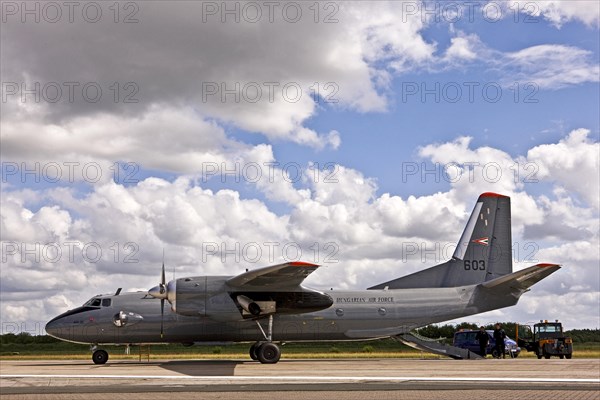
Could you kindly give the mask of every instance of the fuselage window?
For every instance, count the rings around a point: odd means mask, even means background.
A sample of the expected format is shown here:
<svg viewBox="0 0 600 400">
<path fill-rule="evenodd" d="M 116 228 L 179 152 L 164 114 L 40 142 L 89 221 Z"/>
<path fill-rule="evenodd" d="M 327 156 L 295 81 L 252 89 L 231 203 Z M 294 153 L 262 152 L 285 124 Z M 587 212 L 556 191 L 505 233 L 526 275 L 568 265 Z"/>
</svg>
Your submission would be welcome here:
<svg viewBox="0 0 600 400">
<path fill-rule="evenodd" d="M 102 299 L 102 306 L 105 307 L 110 307 L 111 305 L 111 299 L 105 298 L 106 299 Z"/>
</svg>

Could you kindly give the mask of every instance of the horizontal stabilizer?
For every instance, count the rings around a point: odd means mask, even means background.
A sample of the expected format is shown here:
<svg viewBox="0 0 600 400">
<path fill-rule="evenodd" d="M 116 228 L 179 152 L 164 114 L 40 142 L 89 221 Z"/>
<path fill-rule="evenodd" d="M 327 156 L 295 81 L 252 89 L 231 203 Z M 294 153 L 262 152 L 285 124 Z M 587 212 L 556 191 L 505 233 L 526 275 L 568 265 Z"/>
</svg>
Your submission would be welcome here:
<svg viewBox="0 0 600 400">
<path fill-rule="evenodd" d="M 510 274 L 482 283 L 480 286 L 489 289 L 512 287 L 524 291 L 533 285 L 561 268 L 559 264 L 549 264 L 546 263 L 542 264 L 538 264 Z"/>
</svg>

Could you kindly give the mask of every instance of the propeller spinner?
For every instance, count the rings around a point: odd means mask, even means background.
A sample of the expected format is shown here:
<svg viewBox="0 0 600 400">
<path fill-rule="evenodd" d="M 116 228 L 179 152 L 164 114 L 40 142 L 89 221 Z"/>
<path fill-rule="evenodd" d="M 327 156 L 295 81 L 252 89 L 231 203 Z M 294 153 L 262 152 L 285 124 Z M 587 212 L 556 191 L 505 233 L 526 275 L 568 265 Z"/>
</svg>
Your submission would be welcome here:
<svg viewBox="0 0 600 400">
<path fill-rule="evenodd" d="M 164 264 L 163 262 L 162 269 L 161 278 L 161 282 L 156 286 L 152 288 L 148 291 L 148 294 L 153 297 L 156 298 L 163 300 L 167 298 L 168 296 L 165 275 L 165 269 Z"/>
</svg>

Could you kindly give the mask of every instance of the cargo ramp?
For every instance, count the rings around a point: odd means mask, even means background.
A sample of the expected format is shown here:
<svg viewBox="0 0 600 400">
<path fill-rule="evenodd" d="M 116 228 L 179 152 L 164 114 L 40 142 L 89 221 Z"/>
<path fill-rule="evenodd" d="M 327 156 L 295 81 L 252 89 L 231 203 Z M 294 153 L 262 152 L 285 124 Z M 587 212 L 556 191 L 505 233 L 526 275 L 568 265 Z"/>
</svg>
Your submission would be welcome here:
<svg viewBox="0 0 600 400">
<path fill-rule="evenodd" d="M 441 343 L 439 340 L 425 337 L 415 332 L 398 335 L 393 337 L 396 340 L 404 344 L 417 349 L 428 352 L 449 357 L 455 359 L 483 359 L 480 355 L 467 349 L 465 349 Z"/>
</svg>

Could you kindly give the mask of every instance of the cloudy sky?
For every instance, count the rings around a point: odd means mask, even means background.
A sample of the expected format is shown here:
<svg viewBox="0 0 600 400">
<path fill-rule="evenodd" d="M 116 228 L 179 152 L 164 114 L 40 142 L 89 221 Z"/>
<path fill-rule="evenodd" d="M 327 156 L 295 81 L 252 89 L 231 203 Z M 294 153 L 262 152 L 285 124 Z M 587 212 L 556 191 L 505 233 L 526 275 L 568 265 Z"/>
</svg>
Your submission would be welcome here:
<svg viewBox="0 0 600 400">
<path fill-rule="evenodd" d="M 542 262 L 561 263 L 563 268 L 527 293 L 517 306 L 465 319 L 476 322 L 560 319 L 570 328 L 600 327 L 599 182 L 599 2 L 575 1 L 416 2 L 153 2 L 2 3 L 1 40 L 1 136 L 2 178 L 1 201 L 1 316 L 3 333 L 20 329 L 42 334 L 43 322 L 99 293 L 146 289 L 158 283 L 163 251 L 168 276 L 225 275 L 297 258 L 325 265 L 305 282 L 315 288 L 360 289 L 448 260 L 480 192 L 493 191 L 512 196 L 514 269 Z"/>
</svg>

